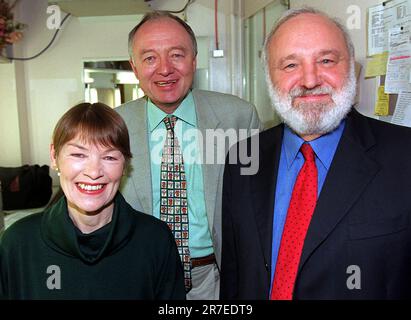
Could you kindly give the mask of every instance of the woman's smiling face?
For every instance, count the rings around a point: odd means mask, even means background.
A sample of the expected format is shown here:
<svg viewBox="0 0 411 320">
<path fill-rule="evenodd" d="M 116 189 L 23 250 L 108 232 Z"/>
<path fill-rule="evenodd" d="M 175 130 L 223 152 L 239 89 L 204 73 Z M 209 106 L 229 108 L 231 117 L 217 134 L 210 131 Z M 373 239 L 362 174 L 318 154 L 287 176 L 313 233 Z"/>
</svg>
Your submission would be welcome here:
<svg viewBox="0 0 411 320">
<path fill-rule="evenodd" d="M 90 144 L 77 136 L 63 145 L 57 156 L 53 144 L 50 151 L 52 165 L 58 169 L 60 174 L 60 184 L 66 197 L 70 213 L 90 214 L 94 213 L 98 213 L 105 209 L 112 210 L 113 206 L 112 201 L 119 188 L 121 179 L 124 171 L 126 161 L 122 153 L 117 149 L 99 145 Z"/>
</svg>

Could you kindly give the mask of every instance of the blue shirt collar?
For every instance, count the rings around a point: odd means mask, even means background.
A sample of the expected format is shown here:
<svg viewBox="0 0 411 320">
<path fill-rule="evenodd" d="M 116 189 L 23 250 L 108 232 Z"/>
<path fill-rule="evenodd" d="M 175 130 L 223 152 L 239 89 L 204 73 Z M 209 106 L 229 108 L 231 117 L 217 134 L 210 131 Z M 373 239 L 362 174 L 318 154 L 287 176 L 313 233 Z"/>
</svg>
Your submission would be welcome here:
<svg viewBox="0 0 411 320">
<path fill-rule="evenodd" d="M 173 115 L 195 128 L 197 123 L 195 105 L 192 93 L 190 91 L 185 98 L 174 112 Z M 147 109 L 148 127 L 151 132 L 157 128 L 162 121 L 168 114 L 163 111 L 159 108 L 148 98 L 147 105 Z"/>
<path fill-rule="evenodd" d="M 318 138 L 314 140 L 309 142 L 315 153 L 317 158 L 324 166 L 328 170 L 331 164 L 333 158 L 340 139 L 342 135 L 345 125 L 345 120 L 343 120 L 337 128 L 331 132 L 327 134 L 323 135 Z M 291 130 L 287 125 L 284 125 L 284 131 L 283 146 L 285 153 L 287 164 L 287 168 L 289 170 L 293 163 L 296 158 L 301 146 L 305 141 Z"/>
</svg>

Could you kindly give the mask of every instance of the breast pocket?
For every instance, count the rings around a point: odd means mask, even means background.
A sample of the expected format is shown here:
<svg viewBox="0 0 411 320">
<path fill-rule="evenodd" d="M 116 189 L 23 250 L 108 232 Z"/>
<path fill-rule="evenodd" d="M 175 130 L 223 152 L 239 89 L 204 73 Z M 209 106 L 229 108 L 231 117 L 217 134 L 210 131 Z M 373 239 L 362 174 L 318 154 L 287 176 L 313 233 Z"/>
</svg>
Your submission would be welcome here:
<svg viewBox="0 0 411 320">
<path fill-rule="evenodd" d="M 393 234 L 401 231 L 405 229 L 409 226 L 409 218 L 410 214 L 405 214 L 405 213 L 394 218 L 388 220 L 365 223 L 348 225 L 348 229 L 350 240 L 357 240 L 370 238 L 383 236 Z"/>
</svg>

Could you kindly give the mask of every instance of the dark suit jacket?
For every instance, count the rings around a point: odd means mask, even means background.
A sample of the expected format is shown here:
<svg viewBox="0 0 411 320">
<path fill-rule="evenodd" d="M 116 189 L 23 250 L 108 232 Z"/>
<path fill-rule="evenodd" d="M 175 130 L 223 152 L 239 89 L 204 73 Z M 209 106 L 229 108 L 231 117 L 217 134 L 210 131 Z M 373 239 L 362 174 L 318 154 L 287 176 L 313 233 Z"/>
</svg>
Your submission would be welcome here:
<svg viewBox="0 0 411 320">
<path fill-rule="evenodd" d="M 354 110 L 348 116 L 345 128 L 329 170 L 307 233 L 294 289 L 294 299 L 386 299 L 411 298 L 411 129 L 396 126 L 362 116 Z M 223 193 L 221 299 L 268 299 L 270 286 L 272 230 L 274 201 L 283 132 L 281 125 L 260 134 L 258 159 L 260 167 L 257 175 L 240 175 L 241 164 L 227 164 L 225 169 Z M 358 289 L 349 289 L 348 283 L 356 283 Z M 250 143 L 250 139 L 242 143 Z"/>
</svg>

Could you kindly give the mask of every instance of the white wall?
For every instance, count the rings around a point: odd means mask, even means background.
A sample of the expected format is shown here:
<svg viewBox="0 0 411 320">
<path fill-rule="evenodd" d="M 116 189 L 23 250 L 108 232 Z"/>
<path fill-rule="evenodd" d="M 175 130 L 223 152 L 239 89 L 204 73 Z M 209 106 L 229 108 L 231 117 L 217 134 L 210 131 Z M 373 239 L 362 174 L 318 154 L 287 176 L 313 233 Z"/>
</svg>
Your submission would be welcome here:
<svg viewBox="0 0 411 320">
<path fill-rule="evenodd" d="M 1 144 L 10 156 L 7 163 L 49 164 L 48 150 L 52 131 L 57 121 L 67 109 L 84 99 L 84 86 L 82 80 L 83 60 L 99 60 L 128 59 L 127 42 L 128 33 L 140 20 L 141 16 L 133 16 L 70 18 L 66 21 L 55 42 L 44 54 L 35 59 L 23 62 L 17 61 L 6 66 L 10 73 L 15 65 L 15 78 L 17 85 L 17 94 L 13 90 L 13 80 L 1 86 L 0 90 L 6 90 L 8 99 L 15 99 L 10 104 L 12 112 L 0 105 L 1 116 L 7 111 L 7 120 L 1 122 L 7 122 L 10 128 L 6 131 L 7 141 Z M 36 54 L 48 44 L 55 31 L 47 29 L 47 0 L 32 0 L 18 2 L 16 18 L 29 26 L 24 32 L 24 39 L 14 47 L 14 55 L 27 57 Z M 219 26 L 220 48 L 225 50 L 225 57 L 220 59 L 210 59 L 210 89 L 225 92 L 232 92 L 231 48 L 229 35 L 233 17 L 231 13 L 232 1 L 220 1 L 218 18 Z M 187 14 L 187 21 L 192 27 L 197 36 L 209 38 L 210 49 L 214 49 L 214 0 L 198 0 L 188 7 Z M 168 0 L 166 4 L 178 3 L 182 0 Z M 16 110 L 18 110 L 19 117 L 16 121 Z"/>
<path fill-rule="evenodd" d="M 14 65 L 15 64 L 0 64 L 0 151 L 0 167 L 15 167 L 21 165 L 21 157 L 20 142 L 19 125 L 17 105 L 16 87 Z"/>
<path fill-rule="evenodd" d="M 382 0 L 341 0 L 337 1 L 325 0 L 290 0 L 290 4 L 291 8 L 297 8 L 303 6 L 311 6 L 324 11 L 331 16 L 339 18 L 345 25 L 351 14 L 347 12 L 347 8 L 351 5 L 355 5 L 360 8 L 361 16 L 361 25 L 360 29 L 349 30 L 351 36 L 353 41 L 356 53 L 356 61 L 362 65 L 362 71 L 360 76 L 359 91 L 359 104 L 357 107 L 358 111 L 370 117 L 379 118 L 374 115 L 374 109 L 376 93 L 376 81 L 374 78 L 365 80 L 364 76 L 366 64 L 366 34 L 367 30 L 366 26 L 367 18 L 367 9 L 368 7 L 382 3 Z M 384 121 L 383 117 L 380 118 Z"/>
<path fill-rule="evenodd" d="M 26 163 L 49 164 L 48 148 L 53 128 L 59 118 L 70 107 L 84 99 L 84 88 L 82 80 L 83 59 L 98 59 L 110 57 L 127 57 L 127 35 L 137 19 L 136 17 L 130 17 L 124 21 L 97 19 L 80 19 L 71 17 L 66 22 L 55 42 L 44 54 L 33 60 L 14 63 L 24 66 L 24 70 L 16 75 L 22 102 L 20 106 L 20 113 L 27 113 L 28 143 L 28 153 Z M 46 22 L 48 17 L 46 9 L 48 2 L 44 0 L 20 1 L 20 20 L 28 24 L 20 50 L 16 50 L 15 55 L 31 56 L 37 53 L 48 44 L 55 31 L 47 29 Z"/>
<path fill-rule="evenodd" d="M 245 0 L 244 3 L 244 17 L 247 18 L 255 14 L 260 10 L 267 6 L 274 1 L 272 0 Z M 278 5 L 279 3 L 279 1 L 275 1 L 277 2 Z"/>
<path fill-rule="evenodd" d="M 264 69 L 261 59 L 261 57 L 265 35 L 269 33 L 274 23 L 287 8 L 278 0 L 272 2 L 266 7 L 265 11 L 266 23 L 264 32 L 263 13 L 262 9 L 246 20 L 246 48 L 248 65 L 247 66 L 247 87 L 246 94 L 247 100 L 251 101 L 256 106 L 260 119 L 264 124 L 265 128 L 269 128 L 281 122 L 280 118 L 275 113 L 271 105 L 271 102 L 267 90 Z"/>
<path fill-rule="evenodd" d="M 141 16 L 119 16 L 121 17 L 69 18 L 52 47 L 43 55 L 33 60 L 5 65 L 1 65 L 0 74 L 0 131 L 1 135 L 0 146 L 4 151 L 0 159 L 0 165 L 49 164 L 48 147 L 52 131 L 56 122 L 68 108 L 84 99 L 84 90 L 82 80 L 82 60 L 103 59 L 127 59 L 127 34 Z M 209 57 L 209 90 L 229 92 L 242 96 L 243 64 L 241 45 L 241 32 L 242 22 L 238 19 L 250 10 L 250 4 L 259 5 L 264 1 L 244 0 L 242 7 L 241 0 L 220 0 L 218 13 L 220 47 L 225 53 L 224 58 L 213 59 Z M 14 55 L 19 56 L 30 56 L 37 53 L 48 44 L 55 31 L 46 28 L 47 14 L 47 0 L 18 1 L 16 16 L 18 20 L 29 25 L 24 34 L 24 39 L 14 47 Z M 357 59 L 363 66 L 364 73 L 366 50 L 366 7 L 382 2 L 378 0 L 337 1 L 325 0 L 291 0 L 291 8 L 309 4 L 345 21 L 349 15 L 345 12 L 350 4 L 358 5 L 361 10 L 361 29 L 351 31 L 357 54 Z M 209 42 L 210 50 L 214 49 L 214 0 L 197 0 L 187 9 L 187 20 L 198 37 Z M 360 112 L 372 116 L 375 96 L 375 79 L 360 81 Z M 181 7 L 182 0 L 169 0 L 165 3 L 173 8 Z"/>
</svg>

